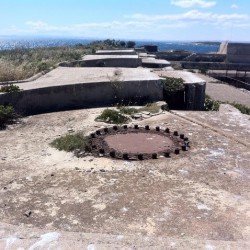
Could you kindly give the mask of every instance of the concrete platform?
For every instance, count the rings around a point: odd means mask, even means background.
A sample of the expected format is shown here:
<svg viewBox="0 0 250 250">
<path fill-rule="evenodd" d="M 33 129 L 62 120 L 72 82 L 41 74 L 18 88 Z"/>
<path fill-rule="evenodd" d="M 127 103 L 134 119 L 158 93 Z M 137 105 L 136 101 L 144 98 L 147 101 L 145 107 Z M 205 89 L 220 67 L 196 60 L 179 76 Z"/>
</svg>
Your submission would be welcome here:
<svg viewBox="0 0 250 250">
<path fill-rule="evenodd" d="M 22 123 L 10 126 L 7 130 L 0 131 L 1 148 L 0 153 L 0 249 L 114 249 L 250 249 L 250 225 L 249 194 L 250 162 L 250 125 L 249 116 L 244 116 L 229 105 L 221 107 L 220 112 L 175 112 L 162 114 L 139 122 L 140 127 L 145 125 L 167 127 L 185 134 L 191 142 L 189 151 L 170 158 L 133 162 L 90 157 L 76 159 L 72 154 L 51 148 L 49 144 L 52 140 L 68 133 L 68 130 L 81 131 L 87 134 L 107 125 L 93 121 L 103 109 L 79 110 L 31 116 L 24 119 Z M 24 215 L 31 212 L 29 216 Z"/>
<path fill-rule="evenodd" d="M 115 105 L 118 103 L 142 103 L 163 100 L 163 95 L 161 78 L 147 69 L 137 68 L 74 68 L 60 67 L 34 81 L 17 84 L 23 91 L 18 92 L 6 93 L 0 95 L 0 105 L 11 104 L 20 114 L 34 114 L 81 108 L 85 108 L 109 106 Z"/>
<path fill-rule="evenodd" d="M 126 55 L 110 54 L 104 54 L 102 55 L 94 54 L 92 55 L 87 55 L 83 57 L 83 62 L 85 62 L 87 68 L 88 67 L 96 67 L 101 65 L 101 67 L 122 67 L 137 68 L 135 67 L 141 66 L 141 60 L 138 55 L 133 54 L 129 55 L 125 54 Z"/>
<path fill-rule="evenodd" d="M 149 57 L 156 58 L 156 55 L 152 54 L 144 53 L 138 53 L 139 57 L 143 57 L 141 58 L 145 57 Z"/>
<path fill-rule="evenodd" d="M 120 50 L 116 49 L 118 50 L 97 50 L 95 53 L 98 55 L 136 55 L 136 53 L 134 49 L 118 49 Z"/>
<path fill-rule="evenodd" d="M 59 67 L 44 75 L 34 81 L 17 84 L 20 88 L 24 90 L 45 88 L 50 87 L 68 85 L 81 84 L 103 82 L 109 82 L 117 80 L 122 81 L 142 81 L 159 80 L 160 77 L 148 69 L 138 68 L 99 68 L 90 67 L 92 68 L 76 67 Z"/>
<path fill-rule="evenodd" d="M 108 55 L 110 54 L 100 55 L 94 54 L 92 55 L 85 55 L 83 59 L 84 61 L 93 60 L 98 60 L 115 59 L 137 59 L 139 58 L 138 55 Z"/>
<path fill-rule="evenodd" d="M 163 59 L 156 59 L 153 57 L 142 57 L 142 65 L 143 67 L 154 68 L 162 68 L 166 67 L 171 66 L 171 63 Z"/>
<path fill-rule="evenodd" d="M 201 83 L 205 83 L 207 82 L 198 75 L 194 74 L 190 72 L 178 70 L 173 70 L 175 71 L 154 71 L 161 77 L 168 77 L 181 78 L 183 79 L 185 84 L 192 84 Z"/>
</svg>

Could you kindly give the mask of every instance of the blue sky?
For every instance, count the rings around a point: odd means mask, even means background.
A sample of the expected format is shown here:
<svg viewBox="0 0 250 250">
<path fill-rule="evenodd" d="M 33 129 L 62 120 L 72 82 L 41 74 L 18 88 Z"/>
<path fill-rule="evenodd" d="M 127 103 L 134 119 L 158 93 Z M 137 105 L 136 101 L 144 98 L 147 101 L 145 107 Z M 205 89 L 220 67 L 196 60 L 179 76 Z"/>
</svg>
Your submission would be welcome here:
<svg viewBox="0 0 250 250">
<path fill-rule="evenodd" d="M 0 0 L 0 35 L 35 36 L 47 35 L 52 36 L 91 38 L 134 39 L 159 40 L 181 40 L 185 41 L 192 40 L 220 40 L 243 41 L 250 41 L 250 0 L 36 0 Z"/>
</svg>

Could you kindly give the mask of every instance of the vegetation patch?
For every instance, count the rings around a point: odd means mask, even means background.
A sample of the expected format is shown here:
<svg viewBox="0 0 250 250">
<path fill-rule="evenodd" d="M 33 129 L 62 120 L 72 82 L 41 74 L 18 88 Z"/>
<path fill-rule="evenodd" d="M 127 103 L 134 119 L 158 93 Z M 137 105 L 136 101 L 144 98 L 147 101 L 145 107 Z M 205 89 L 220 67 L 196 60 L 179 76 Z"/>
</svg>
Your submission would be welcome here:
<svg viewBox="0 0 250 250">
<path fill-rule="evenodd" d="M 182 78 L 166 77 L 163 81 L 163 87 L 165 92 L 173 92 L 180 91 L 184 90 L 184 80 Z"/>
<path fill-rule="evenodd" d="M 0 105 L 0 129 L 1 129 L 5 128 L 7 124 L 13 123 L 17 118 L 17 115 L 13 107 L 11 106 L 6 106 Z"/>
<path fill-rule="evenodd" d="M 235 102 L 231 103 L 227 103 L 233 106 L 238 109 L 241 113 L 245 114 L 250 115 L 250 108 L 245 105 L 240 104 Z"/>
<path fill-rule="evenodd" d="M 245 114 L 250 115 L 250 108 L 248 106 L 234 102 L 222 102 L 213 100 L 210 96 L 206 95 L 205 102 L 205 110 L 208 111 L 218 111 L 219 109 L 220 104 L 228 104 L 236 108 L 243 114 Z"/>
<path fill-rule="evenodd" d="M 220 107 L 221 102 L 213 100 L 210 96 L 206 95 L 205 100 L 205 110 L 208 111 L 218 111 L 219 109 L 219 105 Z"/>
<path fill-rule="evenodd" d="M 1 86 L 0 91 L 1 92 L 17 92 L 21 90 L 19 87 L 19 86 L 11 84 L 9 84 L 7 85 Z"/>
<path fill-rule="evenodd" d="M 104 122 L 112 124 L 124 124 L 129 122 L 131 120 L 128 117 L 115 110 L 110 109 L 106 109 L 94 120 Z"/>
<path fill-rule="evenodd" d="M 51 146 L 61 151 L 63 150 L 64 151 L 69 152 L 74 151 L 78 149 L 82 151 L 90 151 L 90 148 L 89 139 L 82 134 L 84 133 L 79 132 L 75 134 L 68 134 L 59 138 L 55 139 L 52 143 L 50 143 Z"/>
<path fill-rule="evenodd" d="M 121 41 L 107 39 L 103 41 L 96 41 L 86 45 L 80 44 L 73 46 L 52 47 L 46 48 L 18 48 L 11 50 L 4 50 L 0 51 L 0 82 L 8 81 L 21 80 L 26 79 L 42 71 L 48 71 L 59 63 L 66 61 L 72 61 L 81 60 L 83 55 L 92 53 L 98 50 L 102 49 L 106 49 L 121 48 L 125 44 Z"/>
<path fill-rule="evenodd" d="M 124 106 L 119 106 L 118 109 L 119 109 L 121 113 L 128 115 L 131 115 L 139 112 L 141 110 L 134 108 L 132 108 Z"/>
<path fill-rule="evenodd" d="M 147 103 L 146 105 L 138 110 L 138 112 L 143 112 L 143 111 L 152 113 L 154 114 L 159 112 L 161 108 L 157 103 Z"/>
<path fill-rule="evenodd" d="M 159 112 L 161 108 L 157 103 L 148 103 L 143 107 L 139 108 L 135 108 L 127 106 L 119 106 L 117 107 L 121 113 L 128 115 L 131 115 L 142 112 L 149 112 L 154 114 Z"/>
</svg>

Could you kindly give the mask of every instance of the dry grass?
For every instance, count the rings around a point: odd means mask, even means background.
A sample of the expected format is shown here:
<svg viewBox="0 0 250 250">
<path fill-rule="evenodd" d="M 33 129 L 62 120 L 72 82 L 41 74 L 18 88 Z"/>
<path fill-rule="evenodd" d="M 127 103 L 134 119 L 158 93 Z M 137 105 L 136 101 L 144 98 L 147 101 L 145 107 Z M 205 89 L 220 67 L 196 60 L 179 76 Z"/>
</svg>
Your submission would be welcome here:
<svg viewBox="0 0 250 250">
<path fill-rule="evenodd" d="M 106 49 L 111 48 L 119 46 L 106 41 L 98 41 L 87 45 L 81 45 L 81 44 L 70 47 L 61 47 L 39 48 L 28 49 L 22 48 L 10 50 L 0 51 L 0 82 L 7 81 L 21 80 L 26 79 L 32 76 L 37 73 L 49 70 L 54 67 L 60 62 L 65 61 L 80 60 L 84 54 L 90 54 L 99 49 Z"/>
</svg>

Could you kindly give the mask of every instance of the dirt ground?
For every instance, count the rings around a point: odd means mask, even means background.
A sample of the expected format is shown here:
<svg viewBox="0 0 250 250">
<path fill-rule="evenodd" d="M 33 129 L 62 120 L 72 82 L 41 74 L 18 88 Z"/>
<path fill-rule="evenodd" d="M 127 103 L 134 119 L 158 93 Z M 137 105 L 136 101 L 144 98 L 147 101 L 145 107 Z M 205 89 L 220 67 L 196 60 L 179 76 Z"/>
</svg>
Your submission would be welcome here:
<svg viewBox="0 0 250 250">
<path fill-rule="evenodd" d="M 20 124 L 13 125 L 0 132 L 0 249 L 175 249 L 250 249 L 250 205 L 249 201 L 250 155 L 250 117 L 241 114 L 229 105 L 223 105 L 220 112 L 168 112 L 137 122 L 140 125 L 167 127 L 185 134 L 191 142 L 190 150 L 168 158 L 133 162 L 94 157 L 77 158 L 71 153 L 56 150 L 48 145 L 52 140 L 71 131 L 83 131 L 88 135 L 106 124 L 93 121 L 103 109 L 79 110 L 37 115 L 24 118 Z"/>
</svg>

